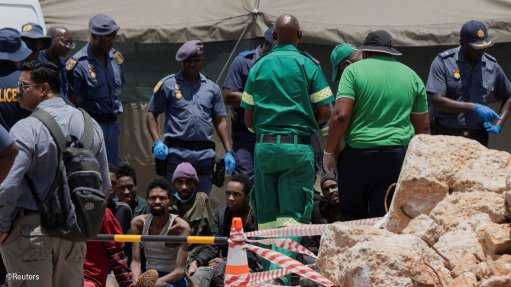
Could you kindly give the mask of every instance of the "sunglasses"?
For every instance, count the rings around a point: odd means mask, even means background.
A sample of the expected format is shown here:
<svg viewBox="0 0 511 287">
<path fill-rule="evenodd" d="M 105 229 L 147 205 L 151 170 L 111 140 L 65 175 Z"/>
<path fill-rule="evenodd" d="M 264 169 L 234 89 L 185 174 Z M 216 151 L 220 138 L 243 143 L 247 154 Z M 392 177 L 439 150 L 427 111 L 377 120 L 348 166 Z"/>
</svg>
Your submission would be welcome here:
<svg viewBox="0 0 511 287">
<path fill-rule="evenodd" d="M 28 87 L 36 85 L 40 85 L 36 83 L 32 84 L 27 84 L 22 82 L 18 82 L 18 89 L 21 91 L 26 91 L 24 90 L 28 89 Z"/>
<path fill-rule="evenodd" d="M 62 37 L 58 38 L 61 45 L 65 47 L 70 49 L 74 49 L 76 47 L 76 43 L 74 41 L 67 39 L 63 38 L 65 37 Z M 53 37 L 51 38 L 55 38 L 57 37 Z"/>
</svg>

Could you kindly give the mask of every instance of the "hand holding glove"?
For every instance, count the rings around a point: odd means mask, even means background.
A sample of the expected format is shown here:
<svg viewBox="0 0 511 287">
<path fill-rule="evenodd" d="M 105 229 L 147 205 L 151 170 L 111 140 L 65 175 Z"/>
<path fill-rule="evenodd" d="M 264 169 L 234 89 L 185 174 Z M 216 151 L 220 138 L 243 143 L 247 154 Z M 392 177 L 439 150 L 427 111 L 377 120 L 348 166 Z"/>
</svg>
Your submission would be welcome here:
<svg viewBox="0 0 511 287">
<path fill-rule="evenodd" d="M 336 156 L 335 158 L 335 153 L 329 153 L 325 151 L 323 153 L 323 168 L 326 174 L 330 176 L 335 176 L 337 173 L 336 167 L 337 163 Z"/>
<path fill-rule="evenodd" d="M 236 166 L 236 165 L 233 153 L 232 151 L 228 151 L 224 154 L 224 158 L 225 170 L 227 174 L 231 174 L 233 173 Z"/>
<path fill-rule="evenodd" d="M 153 146 L 152 151 L 156 159 L 161 160 L 165 160 L 167 156 L 168 152 L 168 147 L 160 140 L 158 140 L 154 142 Z"/>
<path fill-rule="evenodd" d="M 486 106 L 479 104 L 475 104 L 475 108 L 473 112 L 475 114 L 484 122 L 488 122 L 490 123 L 494 121 L 495 120 L 500 120 L 500 116 L 494 111 L 490 108 Z"/>
<path fill-rule="evenodd" d="M 500 126 L 498 125 L 494 125 L 488 122 L 484 122 L 483 125 L 485 129 L 488 133 L 495 134 L 500 134 L 502 130 Z"/>
</svg>

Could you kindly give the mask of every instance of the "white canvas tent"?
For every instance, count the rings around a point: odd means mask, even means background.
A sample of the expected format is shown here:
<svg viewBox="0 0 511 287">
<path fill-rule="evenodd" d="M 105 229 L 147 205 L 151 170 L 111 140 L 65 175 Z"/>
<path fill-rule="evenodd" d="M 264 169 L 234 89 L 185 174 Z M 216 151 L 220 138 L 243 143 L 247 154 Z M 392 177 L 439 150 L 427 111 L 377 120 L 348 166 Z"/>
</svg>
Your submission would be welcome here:
<svg viewBox="0 0 511 287">
<path fill-rule="evenodd" d="M 376 29 L 384 29 L 393 34 L 399 46 L 409 46 L 454 45 L 458 42 L 458 32 L 461 24 L 470 19 L 480 20 L 489 25 L 493 39 L 497 42 L 510 42 L 511 1 L 501 0 L 490 1 L 470 0 L 447 1 L 443 0 L 389 0 L 385 1 L 363 0 L 354 1 L 336 0 L 303 1 L 291 0 L 188 0 L 184 1 L 154 0 L 40 0 L 48 26 L 55 23 L 64 24 L 75 31 L 79 39 L 86 40 L 88 36 L 87 25 L 89 17 L 97 13 L 104 13 L 112 16 L 121 26 L 121 41 L 128 41 L 140 43 L 176 43 L 183 42 L 191 38 L 199 38 L 206 42 L 237 40 L 247 24 L 254 33 L 247 37 L 261 36 L 264 29 L 272 23 L 278 15 L 289 13 L 298 17 L 304 31 L 303 42 L 318 44 L 333 44 L 341 42 L 360 43 L 367 33 Z"/>
</svg>

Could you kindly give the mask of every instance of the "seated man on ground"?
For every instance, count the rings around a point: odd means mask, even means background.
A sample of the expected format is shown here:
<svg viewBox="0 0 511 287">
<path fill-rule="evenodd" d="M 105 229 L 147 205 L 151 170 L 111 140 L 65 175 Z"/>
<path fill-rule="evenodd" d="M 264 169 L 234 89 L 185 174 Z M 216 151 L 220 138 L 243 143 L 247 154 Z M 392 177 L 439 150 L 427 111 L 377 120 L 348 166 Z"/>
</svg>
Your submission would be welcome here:
<svg viewBox="0 0 511 287">
<path fill-rule="evenodd" d="M 109 168 L 110 179 L 112 188 L 109 193 L 107 199 L 107 206 L 114 215 L 121 227 L 123 234 L 126 234 L 130 227 L 131 220 L 133 219 L 133 215 L 132 211 L 130 207 L 127 203 L 120 201 L 114 201 L 115 192 L 117 188 L 117 169 L 114 165 L 110 163 Z"/>
<path fill-rule="evenodd" d="M 141 273 L 142 268 L 141 263 L 141 244 L 145 251 L 146 265 L 146 269 L 155 269 L 158 273 L 158 279 L 156 285 L 166 284 L 167 287 L 184 287 L 188 286 L 185 277 L 187 250 L 188 247 L 186 243 L 176 244 L 172 244 L 161 242 L 134 242 L 132 245 L 132 257 L 131 268 L 133 272 L 133 279 L 137 280 Z M 153 180 L 148 186 L 147 191 L 147 199 L 150 209 L 150 214 L 139 215 L 132 220 L 130 234 L 153 235 L 162 235 L 186 236 L 190 235 L 190 227 L 184 220 L 173 214 L 169 214 L 170 198 L 170 185 L 167 180 L 162 178 Z"/>
<path fill-rule="evenodd" d="M 132 273 L 128 267 L 127 262 L 127 258 L 123 250 L 123 242 L 107 241 L 86 241 L 87 251 L 83 265 L 84 269 L 84 287 L 105 287 L 108 274 L 112 270 L 120 287 L 133 287 Z M 121 234 L 121 228 L 111 211 L 107 207 L 103 222 L 98 234 Z"/>
<path fill-rule="evenodd" d="M 257 222 L 256 217 L 249 204 L 250 198 L 249 192 L 252 188 L 252 184 L 248 176 L 239 174 L 235 174 L 226 185 L 226 205 L 219 207 L 216 211 L 214 217 L 214 222 L 212 228 L 212 235 L 229 237 L 233 217 L 239 217 L 242 219 L 244 232 L 254 231 L 257 230 Z M 201 252 L 191 263 L 188 270 L 193 279 L 200 287 L 205 286 L 218 287 L 223 285 L 225 266 L 225 261 L 222 259 L 227 256 L 228 249 L 228 245 L 207 245 Z M 251 252 L 247 252 L 248 258 L 248 263 L 251 271 L 261 271 L 261 265 L 256 255 Z"/>
<path fill-rule="evenodd" d="M 199 180 L 195 169 L 189 162 L 184 162 L 179 164 L 173 174 L 172 183 L 174 200 L 171 206 L 170 213 L 177 214 L 189 224 L 191 229 L 191 235 L 196 236 L 207 236 L 211 235 L 211 227 L 213 223 L 212 211 L 208 197 L 205 193 L 197 191 Z M 188 249 L 188 262 L 192 262 L 205 246 L 203 245 L 191 244 Z"/>
<path fill-rule="evenodd" d="M 146 201 L 143 197 L 138 196 L 136 192 L 137 186 L 137 179 L 135 170 L 128 164 L 124 164 L 118 167 L 117 176 L 116 197 L 114 197 L 114 200 L 128 204 L 133 212 L 133 217 L 137 216 L 141 214 L 149 214 L 149 208 Z"/>
<path fill-rule="evenodd" d="M 332 223 L 341 220 L 341 215 L 339 195 L 340 193 L 337 182 L 335 177 L 326 175 L 321 178 L 320 184 L 323 196 L 323 199 L 319 201 L 319 210 L 322 218 L 326 219 L 327 223 Z"/>
</svg>

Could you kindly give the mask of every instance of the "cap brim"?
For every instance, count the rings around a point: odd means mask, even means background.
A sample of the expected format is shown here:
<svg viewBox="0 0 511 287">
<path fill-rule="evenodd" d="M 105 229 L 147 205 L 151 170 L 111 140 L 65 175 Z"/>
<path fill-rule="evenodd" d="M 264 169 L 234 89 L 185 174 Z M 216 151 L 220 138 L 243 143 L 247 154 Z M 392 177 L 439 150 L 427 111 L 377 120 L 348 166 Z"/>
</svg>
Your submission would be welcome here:
<svg viewBox="0 0 511 287">
<path fill-rule="evenodd" d="M 478 50 L 485 49 L 489 47 L 493 46 L 493 42 L 489 39 L 485 41 L 481 41 L 470 43 L 469 44 L 473 49 Z"/>
<path fill-rule="evenodd" d="M 393 47 L 381 46 L 361 46 L 357 48 L 358 50 L 365 51 L 373 52 L 384 53 L 396 56 L 400 56 L 403 54 L 400 52 Z"/>
<path fill-rule="evenodd" d="M 89 28 L 89 32 L 92 34 L 100 36 L 106 36 L 111 34 L 120 30 L 120 26 L 117 25 L 115 28 L 109 30 L 99 31 L 94 29 L 90 27 Z"/>
<path fill-rule="evenodd" d="M 44 45 L 41 50 L 44 50 L 50 47 L 52 43 L 52 38 L 48 36 L 44 36 L 29 34 L 25 34 L 27 35 L 21 35 L 22 39 L 25 38 L 33 39 L 38 40 L 42 40 Z"/>
<path fill-rule="evenodd" d="M 28 48 L 24 42 L 22 42 L 22 44 L 19 50 L 13 53 L 0 52 L 0 60 L 6 60 L 15 62 L 19 62 L 25 60 L 28 56 L 32 54 L 32 51 Z"/>
</svg>

